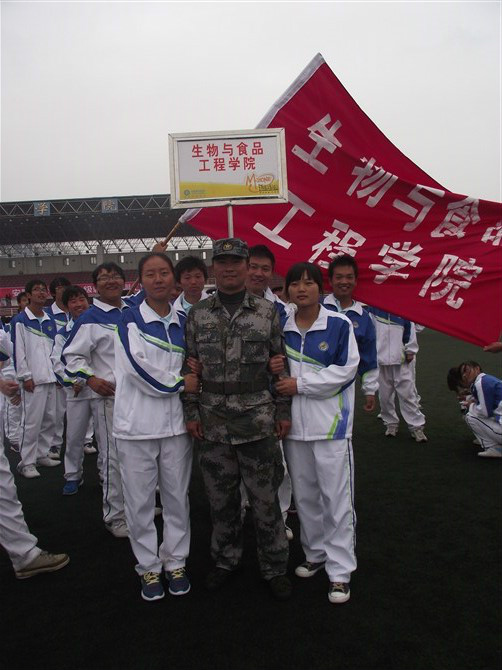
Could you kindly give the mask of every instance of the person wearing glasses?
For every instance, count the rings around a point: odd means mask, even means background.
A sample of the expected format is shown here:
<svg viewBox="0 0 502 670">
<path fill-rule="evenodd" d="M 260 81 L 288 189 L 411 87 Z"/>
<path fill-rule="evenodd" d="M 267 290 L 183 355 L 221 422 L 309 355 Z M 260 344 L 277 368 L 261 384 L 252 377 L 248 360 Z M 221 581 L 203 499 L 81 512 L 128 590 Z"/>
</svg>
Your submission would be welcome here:
<svg viewBox="0 0 502 670">
<path fill-rule="evenodd" d="M 95 421 L 95 429 L 99 449 L 102 455 L 101 474 L 103 485 L 103 516 L 106 528 L 117 538 L 129 537 L 125 517 L 123 493 L 115 439 L 112 434 L 115 390 L 115 372 L 114 337 L 116 328 L 127 305 L 121 298 L 125 283 L 125 276 L 121 267 L 111 261 L 100 265 L 93 272 L 92 279 L 98 294 L 90 308 L 82 314 L 76 323 L 62 350 L 62 359 L 65 366 L 65 372 L 69 377 L 80 378 L 92 391 L 93 414 Z"/>
</svg>

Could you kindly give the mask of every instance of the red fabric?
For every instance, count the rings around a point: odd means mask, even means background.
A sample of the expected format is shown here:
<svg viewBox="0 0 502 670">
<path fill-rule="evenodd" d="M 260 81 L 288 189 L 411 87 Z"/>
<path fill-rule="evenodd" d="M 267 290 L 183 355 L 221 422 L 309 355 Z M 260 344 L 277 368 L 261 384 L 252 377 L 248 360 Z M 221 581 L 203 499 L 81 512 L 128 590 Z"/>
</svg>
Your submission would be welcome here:
<svg viewBox="0 0 502 670">
<path fill-rule="evenodd" d="M 259 127 L 285 127 L 289 199 L 289 204 L 236 206 L 233 210 L 234 236 L 244 238 L 250 245 L 267 244 L 277 258 L 276 271 L 284 276 L 294 262 L 311 260 L 326 268 L 332 256 L 348 252 L 356 257 L 360 272 L 356 295 L 359 300 L 464 340 L 481 345 L 497 340 L 502 329 L 502 204 L 451 193 L 435 181 L 398 150 L 355 103 L 319 54 L 267 115 Z M 184 216 L 195 228 L 215 239 L 227 236 L 227 211 L 220 207 L 203 209 Z M 331 248 L 315 249 L 327 236 L 332 238 Z M 309 155 L 320 163 L 309 163 L 304 159 Z M 266 233 L 275 229 L 276 237 Z"/>
</svg>

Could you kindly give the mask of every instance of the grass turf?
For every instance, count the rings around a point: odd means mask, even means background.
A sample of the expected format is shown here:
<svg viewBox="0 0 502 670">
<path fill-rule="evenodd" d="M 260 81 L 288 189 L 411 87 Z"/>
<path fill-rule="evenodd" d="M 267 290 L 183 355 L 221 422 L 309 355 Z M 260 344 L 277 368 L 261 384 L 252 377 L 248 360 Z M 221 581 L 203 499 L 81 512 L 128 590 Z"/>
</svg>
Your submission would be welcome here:
<svg viewBox="0 0 502 670">
<path fill-rule="evenodd" d="M 193 589 L 187 596 L 148 603 L 142 601 L 129 542 L 111 537 L 101 522 L 101 492 L 96 471 L 96 456 L 85 456 L 85 485 L 73 497 L 62 497 L 62 468 L 43 469 L 40 480 L 16 479 L 28 524 L 44 549 L 69 552 L 72 561 L 62 572 L 16 581 L 6 554 L 0 554 L 0 596 L 2 607 L 0 662 L 2 668 L 50 668 L 54 670 L 160 669 L 271 670 L 275 669 L 496 670 L 501 666 L 501 493 L 502 463 L 496 459 L 480 459 L 454 397 L 445 386 L 446 369 L 472 357 L 488 371 L 500 377 L 502 358 L 429 330 L 421 334 L 417 372 L 429 443 L 415 444 L 403 423 L 397 438 L 385 438 L 380 420 L 363 412 L 359 396 L 354 433 L 358 569 L 352 577 L 350 602 L 340 607 L 327 602 L 327 578 L 322 571 L 309 580 L 293 578 L 295 588 L 292 600 L 282 604 L 272 600 L 258 574 L 251 517 L 246 518 L 244 567 L 221 592 L 207 593 L 202 583 L 209 566 L 210 519 L 198 469 L 195 464 L 191 486 L 192 541 L 188 567 Z M 297 517 L 288 517 L 296 537 L 290 544 L 290 570 L 303 560 Z M 12 467 L 19 457 L 8 451 Z"/>
</svg>

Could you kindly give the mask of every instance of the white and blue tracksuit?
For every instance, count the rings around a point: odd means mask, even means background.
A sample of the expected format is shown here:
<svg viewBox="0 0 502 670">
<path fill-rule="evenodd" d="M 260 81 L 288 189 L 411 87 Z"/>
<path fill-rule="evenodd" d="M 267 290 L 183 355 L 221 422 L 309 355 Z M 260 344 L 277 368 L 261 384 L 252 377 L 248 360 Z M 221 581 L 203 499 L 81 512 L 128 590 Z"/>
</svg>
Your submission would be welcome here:
<svg viewBox="0 0 502 670">
<path fill-rule="evenodd" d="M 4 402 L 4 411 L 3 415 L 4 429 L 4 433 L 11 444 L 19 447 L 21 440 L 22 408 L 22 403 L 14 405 L 11 400 L 6 398 Z M 12 344 L 10 338 L 10 331 L 9 324 L 3 324 L 4 327 L 2 332 L 3 350 L 8 342 L 8 357 L 2 369 L 2 377 L 9 379 L 16 380 L 16 375 L 13 361 L 12 348 Z"/>
<path fill-rule="evenodd" d="M 376 331 L 371 318 L 360 302 L 353 301 L 352 305 L 345 309 L 342 308 L 338 300 L 333 294 L 328 294 L 324 299 L 322 304 L 328 309 L 344 314 L 351 320 L 354 330 L 354 334 L 357 342 L 360 358 L 358 373 L 361 379 L 361 386 L 364 396 L 368 395 L 375 396 L 378 391 L 378 381 L 379 373 L 377 357 L 376 336 Z"/>
<path fill-rule="evenodd" d="M 189 551 L 190 531 L 188 492 L 192 463 L 192 444 L 186 430 L 180 393 L 185 388 L 181 370 L 185 354 L 184 327 L 186 316 L 172 308 L 167 318 L 160 317 L 145 301 L 138 306 L 126 311 L 118 327 L 115 340 L 116 390 L 113 434 L 116 439 L 124 492 L 126 517 L 132 549 L 138 562 L 136 566 L 137 573 L 170 571 L 184 566 Z M 157 531 L 154 522 L 155 497 L 157 483 L 160 489 L 164 528 L 162 544 L 158 547 Z"/>
<path fill-rule="evenodd" d="M 55 320 L 58 330 L 65 326 L 69 322 L 71 318 L 67 312 L 58 307 L 57 303 L 55 301 L 48 307 L 44 308 L 44 311 L 51 317 Z"/>
<path fill-rule="evenodd" d="M 37 546 L 37 538 L 30 533 L 25 521 L 22 508 L 17 495 L 17 491 L 9 463 L 4 451 L 3 415 L 4 405 L 8 403 L 7 399 L 0 393 L 0 545 L 5 549 L 11 560 L 15 570 L 19 570 L 25 567 L 38 557 L 41 551 Z M 11 342 L 6 332 L 0 329 L 0 362 L 6 362 L 11 356 Z"/>
<path fill-rule="evenodd" d="M 115 331 L 122 315 L 122 310 L 128 308 L 123 300 L 120 308 L 114 307 L 95 298 L 93 305 L 78 318 L 62 350 L 62 359 L 65 366 L 65 374 L 71 378 L 79 378 L 86 382 L 92 376 L 104 379 L 115 384 L 115 355 L 114 351 Z M 115 439 L 112 434 L 114 406 L 114 398 L 100 396 L 91 390 L 91 401 L 98 447 L 102 456 L 101 473 L 103 484 L 103 516 L 105 523 L 123 521 L 125 516 L 122 487 Z"/>
<path fill-rule="evenodd" d="M 23 414 L 21 433 L 21 459 L 17 469 L 30 465 L 35 465 L 37 461 L 48 456 L 55 430 L 56 395 L 56 380 L 50 357 L 57 328 L 55 320 L 46 313 L 39 320 L 27 306 L 24 311 L 18 314 L 11 332 L 16 376 L 21 385 L 31 379 L 35 385 L 32 393 L 22 390 Z"/>
<path fill-rule="evenodd" d="M 379 397 L 382 419 L 385 426 L 399 426 L 399 420 L 395 405 L 395 397 L 397 393 L 401 413 L 410 431 L 424 428 L 425 418 L 419 407 L 419 399 L 414 378 L 414 369 L 412 365 L 406 362 L 405 353 L 417 354 L 418 348 L 414 324 L 410 321 L 374 307 L 366 307 L 375 325 L 377 340 L 377 354 L 379 369 Z"/>
<path fill-rule="evenodd" d="M 484 450 L 492 449 L 502 457 L 502 381 L 492 375 L 480 373 L 471 386 L 471 394 L 475 401 L 469 407 L 465 420 L 481 443 Z"/>
<path fill-rule="evenodd" d="M 63 445 L 64 419 L 66 411 L 66 395 L 61 385 L 57 385 L 56 390 L 56 403 L 55 426 L 54 436 L 51 445 L 61 451 Z M 66 326 L 71 319 L 68 313 L 58 307 L 57 303 L 54 301 L 50 306 L 43 309 L 46 313 L 54 318 L 58 331 L 62 328 Z"/>
<path fill-rule="evenodd" d="M 75 323 L 70 319 L 66 325 L 60 329 L 56 335 L 51 357 L 56 377 L 62 388 L 67 419 L 66 442 L 64 461 L 65 471 L 65 479 L 77 481 L 81 479 L 83 472 L 84 444 L 92 441 L 93 429 L 91 396 L 92 392 L 82 379 L 68 377 L 64 371 L 64 365 L 61 359 L 62 350 Z M 74 391 L 76 386 L 80 386 L 80 391 L 76 397 Z"/>
<path fill-rule="evenodd" d="M 300 333 L 293 313 L 286 320 L 283 326 L 291 377 L 296 378 L 298 394 L 292 398 L 292 428 L 285 442 L 285 453 L 292 482 L 293 490 L 301 526 L 301 540 L 307 561 L 318 563 L 324 562 L 326 571 L 331 582 L 349 582 L 351 573 L 356 569 L 353 458 L 351 441 L 354 409 L 354 383 L 360 359 L 351 321 L 347 317 L 320 306 L 318 318 L 305 334 Z"/>
</svg>

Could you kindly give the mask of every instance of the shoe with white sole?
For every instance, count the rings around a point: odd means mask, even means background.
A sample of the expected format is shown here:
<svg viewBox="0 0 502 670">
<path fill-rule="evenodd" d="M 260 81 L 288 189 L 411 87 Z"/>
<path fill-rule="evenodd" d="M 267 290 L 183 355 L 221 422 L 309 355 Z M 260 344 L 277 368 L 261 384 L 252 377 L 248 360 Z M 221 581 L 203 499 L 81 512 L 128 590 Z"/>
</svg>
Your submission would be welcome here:
<svg viewBox="0 0 502 670">
<path fill-rule="evenodd" d="M 49 448 L 48 457 L 54 460 L 60 460 L 60 448 L 56 446 L 53 446 Z"/>
<path fill-rule="evenodd" d="M 350 598 L 350 583 L 331 582 L 328 592 L 328 598 L 331 603 L 337 604 L 341 604 L 347 602 Z"/>
<path fill-rule="evenodd" d="M 125 538 L 129 537 L 127 525 L 125 521 L 120 519 L 105 524 L 106 529 L 116 538 Z"/>
<path fill-rule="evenodd" d="M 324 568 L 324 562 L 318 562 L 318 563 L 306 561 L 301 564 L 295 569 L 295 575 L 299 577 L 305 578 L 309 578 L 315 575 L 319 571 Z"/>
<path fill-rule="evenodd" d="M 97 453 L 97 449 L 94 447 L 92 443 L 87 443 L 85 444 L 84 445 L 84 453 L 87 454 L 92 454 Z"/>
<path fill-rule="evenodd" d="M 388 425 L 385 432 L 385 436 L 392 437 L 396 437 L 398 432 L 398 426 L 394 425 Z"/>
<path fill-rule="evenodd" d="M 502 456 L 502 452 L 500 448 L 495 448 L 493 447 L 477 453 L 478 456 L 484 458 L 501 458 Z"/>
<path fill-rule="evenodd" d="M 32 561 L 25 567 L 15 571 L 15 575 L 17 579 L 24 579 L 43 573 L 56 571 L 66 566 L 69 562 L 69 557 L 65 554 L 52 554 L 46 551 L 42 551 L 37 558 Z"/>
<path fill-rule="evenodd" d="M 422 429 L 419 428 L 410 432 L 413 438 L 418 443 L 424 443 L 428 441 L 427 437 Z"/>
<path fill-rule="evenodd" d="M 141 577 L 141 597 L 147 601 L 153 601 L 162 599 L 165 595 L 164 589 L 161 582 L 161 577 L 160 573 L 152 572 L 146 572 Z"/>
<path fill-rule="evenodd" d="M 41 476 L 36 467 L 32 464 L 24 466 L 17 466 L 19 474 L 28 479 L 40 477 Z"/>
</svg>

